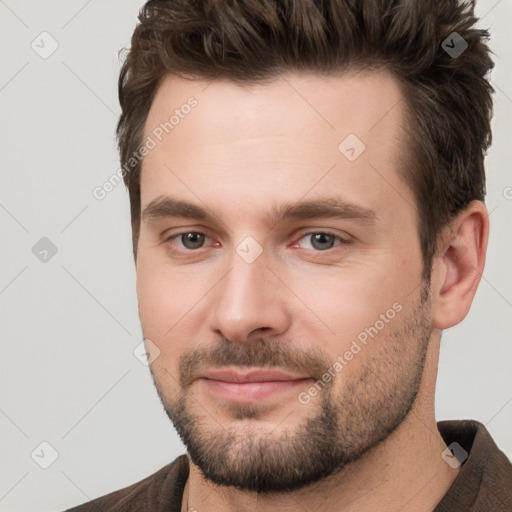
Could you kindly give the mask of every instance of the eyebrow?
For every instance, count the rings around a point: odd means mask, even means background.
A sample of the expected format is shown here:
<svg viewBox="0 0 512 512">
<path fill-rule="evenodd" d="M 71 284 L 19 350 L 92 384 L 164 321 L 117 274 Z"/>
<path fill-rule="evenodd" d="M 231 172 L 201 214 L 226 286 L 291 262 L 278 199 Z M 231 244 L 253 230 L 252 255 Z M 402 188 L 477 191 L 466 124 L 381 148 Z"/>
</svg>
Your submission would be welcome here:
<svg viewBox="0 0 512 512">
<path fill-rule="evenodd" d="M 303 220 L 318 218 L 354 219 L 366 223 L 375 223 L 377 216 L 373 210 L 349 203 L 338 197 L 328 197 L 320 199 L 274 206 L 266 217 L 267 223 L 276 224 L 284 221 Z M 156 219 L 167 218 L 184 218 L 200 220 L 212 224 L 217 221 L 217 217 L 201 206 L 193 203 L 168 196 L 159 196 L 150 202 L 144 209 L 142 213 L 142 220 L 146 222 Z"/>
</svg>

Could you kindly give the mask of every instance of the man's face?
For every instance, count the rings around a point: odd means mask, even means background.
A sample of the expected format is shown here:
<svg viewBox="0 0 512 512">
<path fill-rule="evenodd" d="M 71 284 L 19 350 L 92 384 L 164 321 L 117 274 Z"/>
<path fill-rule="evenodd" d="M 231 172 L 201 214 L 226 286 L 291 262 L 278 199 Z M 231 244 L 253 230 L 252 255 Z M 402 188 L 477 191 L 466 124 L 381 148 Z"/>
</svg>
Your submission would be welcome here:
<svg viewBox="0 0 512 512">
<path fill-rule="evenodd" d="M 363 455 L 400 425 L 414 403 L 420 384 L 431 329 L 430 308 L 425 286 L 413 194 L 400 177 L 398 169 L 404 148 L 404 103 L 396 82 L 386 73 L 374 73 L 325 78 L 314 75 L 289 74 L 268 85 L 244 89 L 228 81 L 191 81 L 168 77 L 156 93 L 145 127 L 144 142 L 148 136 L 157 144 L 145 157 L 141 178 L 142 217 L 137 260 L 137 291 L 144 336 L 161 351 L 150 367 L 159 394 L 193 461 L 215 483 L 264 492 L 299 488 L 323 478 Z M 178 209 L 169 200 L 191 203 L 195 208 Z M 337 206 L 337 214 L 325 212 L 328 206 Z M 316 208 L 299 204 L 321 202 Z M 162 126 L 175 113 L 172 125 Z"/>
</svg>

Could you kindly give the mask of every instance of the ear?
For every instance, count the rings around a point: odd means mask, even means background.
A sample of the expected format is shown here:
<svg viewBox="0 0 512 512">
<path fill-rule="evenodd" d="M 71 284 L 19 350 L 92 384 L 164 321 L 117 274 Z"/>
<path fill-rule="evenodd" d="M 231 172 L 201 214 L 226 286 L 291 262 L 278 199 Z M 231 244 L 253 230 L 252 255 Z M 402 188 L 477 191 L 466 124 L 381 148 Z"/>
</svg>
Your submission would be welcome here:
<svg viewBox="0 0 512 512">
<path fill-rule="evenodd" d="M 438 251 L 434 261 L 431 280 L 433 327 L 440 329 L 445 329 L 460 323 L 466 316 L 469 310 L 481 278 L 484 267 L 489 233 L 489 217 L 485 205 L 480 201 L 473 201 L 443 229 L 438 244 Z"/>
</svg>

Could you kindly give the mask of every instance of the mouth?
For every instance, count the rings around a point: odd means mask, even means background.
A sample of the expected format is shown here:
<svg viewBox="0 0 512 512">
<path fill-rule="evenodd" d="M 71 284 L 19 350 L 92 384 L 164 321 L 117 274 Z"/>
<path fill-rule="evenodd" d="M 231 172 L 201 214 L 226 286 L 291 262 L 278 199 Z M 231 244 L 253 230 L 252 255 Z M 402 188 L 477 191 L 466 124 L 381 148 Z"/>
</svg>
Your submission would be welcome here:
<svg viewBox="0 0 512 512">
<path fill-rule="evenodd" d="M 300 387 L 304 387 L 311 377 L 302 375 L 296 375 L 277 370 L 253 369 L 237 370 L 232 369 L 219 369 L 202 372 L 197 379 L 206 392 L 215 398 L 240 403 L 252 403 L 266 400 L 296 390 Z"/>
</svg>

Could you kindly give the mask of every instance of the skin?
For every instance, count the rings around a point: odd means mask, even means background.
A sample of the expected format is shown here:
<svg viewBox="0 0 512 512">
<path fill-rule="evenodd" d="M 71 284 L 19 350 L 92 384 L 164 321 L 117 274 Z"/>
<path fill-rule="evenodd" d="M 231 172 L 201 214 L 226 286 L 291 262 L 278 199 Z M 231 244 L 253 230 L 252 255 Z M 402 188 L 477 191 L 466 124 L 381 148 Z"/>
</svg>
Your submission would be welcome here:
<svg viewBox="0 0 512 512">
<path fill-rule="evenodd" d="M 290 492 L 270 494 L 213 483 L 192 460 L 181 510 L 214 511 L 327 510 L 338 511 L 385 510 L 432 511 L 459 473 L 440 458 L 446 447 L 436 427 L 434 400 L 441 331 L 458 323 L 467 315 L 483 270 L 488 233 L 488 215 L 482 202 L 474 201 L 443 230 L 434 264 L 428 301 L 421 300 L 425 286 L 414 196 L 397 171 L 406 142 L 404 99 L 395 79 L 384 71 L 325 78 L 314 74 L 288 73 L 270 84 L 242 88 L 228 81 L 209 82 L 168 76 L 157 90 L 145 127 L 145 138 L 193 95 L 199 104 L 144 158 L 141 179 L 141 211 L 157 198 L 169 195 L 206 208 L 214 217 L 213 222 L 181 217 L 146 217 L 141 223 L 137 260 L 137 292 L 143 333 L 161 352 L 150 366 L 156 387 L 169 416 L 174 420 L 180 397 L 196 437 L 223 443 L 221 466 L 229 467 L 254 455 L 247 440 L 277 442 L 267 449 L 283 446 L 326 406 L 337 412 L 337 437 L 331 448 L 347 458 L 330 476 Z M 299 402 L 296 389 L 239 407 L 211 393 L 193 371 L 185 388 L 179 363 L 194 350 L 206 357 L 193 368 L 205 370 L 223 340 L 237 353 L 249 357 L 269 356 L 280 347 L 290 358 L 314 354 L 317 358 L 305 359 L 300 375 L 310 378 L 300 391 L 308 391 L 318 375 L 314 362 L 333 363 L 350 348 L 352 341 L 398 302 L 402 308 L 308 405 Z M 314 218 L 273 223 L 266 216 L 273 206 L 335 196 L 376 213 L 374 220 Z M 349 161 L 337 147 L 350 132 L 356 135 L 367 147 L 355 161 Z M 249 264 L 235 250 L 250 235 L 262 249 L 260 256 Z M 340 237 L 329 250 L 319 250 L 307 234 L 327 232 Z M 177 233 L 206 233 L 203 245 L 196 249 L 187 248 Z M 293 451 L 275 457 L 285 463 Z M 267 350 L 257 351 L 263 339 L 268 342 Z"/>
</svg>

